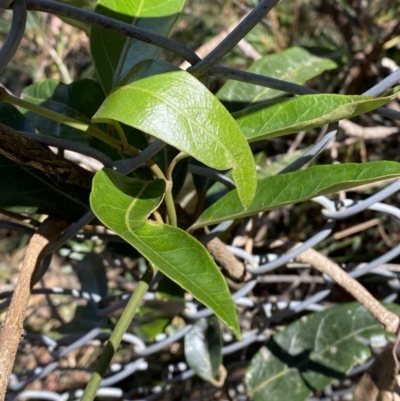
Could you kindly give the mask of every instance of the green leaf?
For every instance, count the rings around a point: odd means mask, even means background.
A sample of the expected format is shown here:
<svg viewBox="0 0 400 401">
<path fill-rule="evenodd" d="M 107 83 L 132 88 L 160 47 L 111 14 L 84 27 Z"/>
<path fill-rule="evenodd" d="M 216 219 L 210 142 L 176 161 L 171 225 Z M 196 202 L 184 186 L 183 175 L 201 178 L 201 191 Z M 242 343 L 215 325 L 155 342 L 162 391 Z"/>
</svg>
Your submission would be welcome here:
<svg viewBox="0 0 400 401">
<path fill-rule="evenodd" d="M 100 295 L 102 298 L 107 296 L 108 289 L 107 286 L 108 282 L 107 281 L 106 270 L 104 265 L 103 258 L 99 255 L 95 253 L 88 253 L 77 265 L 73 267 L 81 285 L 81 290 L 86 292 Z"/>
<path fill-rule="evenodd" d="M 229 113 L 209 90 L 190 74 L 164 62 L 154 61 L 145 61 L 136 66 L 133 82 L 118 88 L 110 94 L 93 118 L 94 122 L 111 122 L 115 120 L 125 123 L 160 139 L 182 151 L 187 153 L 207 165 L 220 170 L 233 169 L 233 177 L 237 185 L 241 201 L 245 207 L 249 205 L 253 198 L 256 186 L 256 173 L 254 161 L 250 148 L 237 124 Z"/>
<path fill-rule="evenodd" d="M 90 200 L 93 211 L 100 221 L 119 235 L 134 247 L 150 262 L 172 280 L 177 283 L 215 313 L 239 337 L 240 332 L 234 304 L 223 276 L 203 245 L 194 238 L 184 231 L 178 228 L 148 220 L 149 215 L 157 208 L 161 201 L 165 190 L 165 182 L 161 180 L 145 182 L 123 176 L 111 169 L 104 169 L 95 175 Z"/>
<path fill-rule="evenodd" d="M 256 141 L 271 137 L 276 137 L 314 128 L 329 123 L 356 116 L 373 110 L 384 105 L 397 96 L 399 90 L 395 90 L 394 93 L 380 98 L 375 98 L 368 96 L 353 96 L 330 94 L 325 94 L 305 95 L 280 101 L 270 102 L 249 108 L 234 114 L 235 118 L 246 137 L 250 141 Z"/>
<path fill-rule="evenodd" d="M 19 112 L 17 108 L 10 104 L 6 103 L 0 103 L 0 122 L 3 124 L 13 128 L 19 131 L 23 131 L 28 132 L 35 133 L 35 130 L 31 123 L 23 114 Z"/>
<path fill-rule="evenodd" d="M 55 181 L 50 177 L 33 168 L 24 167 L 14 162 L 0 154 L 0 207 L 9 210 L 21 213 L 41 213 L 68 219 L 75 219 L 80 216 L 88 210 L 88 199 L 89 195 L 88 191 L 74 185 Z M 4 124 L 15 129 L 34 133 L 34 129 L 28 119 L 23 115 L 14 107 L 8 104 L 0 103 L 0 121 Z"/>
<path fill-rule="evenodd" d="M 210 225 L 216 224 L 222 221 L 250 216 L 257 213 L 277 208 L 286 205 L 307 200 L 315 197 L 353 188 L 360 185 L 400 176 L 400 163 L 389 161 L 376 161 L 360 164 L 352 163 L 346 164 L 314 166 L 304 170 L 272 176 L 259 180 L 255 197 L 253 202 L 246 210 L 242 207 L 236 190 L 231 191 L 212 205 L 202 213 L 196 222 L 192 225 L 191 230 Z"/>
<path fill-rule="evenodd" d="M 90 37 L 91 51 L 98 76 L 105 93 L 109 93 L 125 76 L 134 65 L 145 59 L 156 59 L 161 51 L 159 47 L 119 34 L 92 25 Z M 100 14 L 164 36 L 168 35 L 184 5 L 184 0 L 170 0 L 166 1 L 152 0 L 133 0 L 127 1 L 99 0 L 95 11 Z"/>
<path fill-rule="evenodd" d="M 104 95 L 100 86 L 94 81 L 85 79 L 66 85 L 54 79 L 49 79 L 34 84 L 24 89 L 22 93 L 22 98 L 28 101 L 64 115 L 90 124 L 90 119 L 102 103 L 104 99 Z M 31 112 L 25 112 L 24 114 L 41 133 L 88 145 L 90 141 L 90 137 L 81 131 L 64 125 Z"/>
<path fill-rule="evenodd" d="M 385 332 L 381 326 L 364 307 L 357 303 L 352 303 L 330 308 L 324 311 L 312 314 L 302 318 L 291 324 L 278 334 L 273 337 L 253 358 L 247 369 L 245 378 L 248 396 L 255 401 L 277 401 L 288 399 L 288 393 L 291 401 L 303 401 L 311 396 L 313 392 L 321 390 L 334 381 L 343 377 L 355 364 L 363 362 L 372 354 L 368 345 L 373 337 L 378 336 L 385 337 Z M 396 313 L 400 313 L 400 306 L 391 304 L 389 309 Z"/>
<path fill-rule="evenodd" d="M 0 207 L 20 213 L 39 214 L 46 214 L 62 218 L 74 220 L 79 217 L 88 210 L 88 203 L 89 191 L 83 189 L 74 185 L 55 181 L 38 170 L 31 168 L 21 166 L 5 157 L 0 154 Z"/>
<path fill-rule="evenodd" d="M 33 84 L 23 90 L 22 95 L 23 99 L 61 114 L 90 124 L 92 117 L 104 101 L 105 96 L 101 87 L 97 82 L 86 79 L 80 80 L 67 85 L 53 79 L 49 79 L 42 82 Z M 25 112 L 25 115 L 42 134 L 53 136 L 79 143 L 96 148 L 106 154 L 114 160 L 123 158 L 123 155 L 119 153 L 106 144 L 79 130 L 41 116 L 32 112 Z M 129 143 L 139 149 L 144 149 L 147 145 L 147 140 L 143 133 L 130 127 L 123 126 L 125 134 Z M 107 133 L 107 127 L 99 125 L 99 128 Z"/>
<path fill-rule="evenodd" d="M 189 366 L 198 376 L 214 385 L 218 385 L 219 384 L 217 379 L 222 361 L 222 338 L 218 319 L 214 316 L 207 319 L 205 318 L 198 319 L 189 332 L 185 336 L 184 342 L 185 344 L 185 357 Z"/>
<path fill-rule="evenodd" d="M 92 11 L 94 10 L 96 6 L 97 0 L 56 0 L 57 2 L 73 6 Z M 80 21 L 75 20 L 75 19 L 60 16 L 58 17 L 69 24 L 78 28 L 84 31 L 89 35 L 90 29 L 90 25 Z"/>
<path fill-rule="evenodd" d="M 336 68 L 336 63 L 329 59 L 316 56 L 304 49 L 299 47 L 292 47 L 280 53 L 265 56 L 251 65 L 247 71 L 265 76 L 299 84 L 303 84 L 310 79 L 320 75 L 323 71 Z M 242 108 L 251 106 L 256 103 L 275 98 L 279 96 L 286 95 L 286 93 L 276 90 L 256 85 L 249 84 L 237 81 L 229 80 L 223 86 L 217 93 L 217 97 L 224 103 L 238 103 L 234 108 L 230 107 L 230 110 L 235 111 Z"/>
<path fill-rule="evenodd" d="M 93 10 L 95 8 L 96 4 L 96 0 L 56 0 L 57 2 L 66 4 L 77 7 L 89 10 Z"/>
</svg>

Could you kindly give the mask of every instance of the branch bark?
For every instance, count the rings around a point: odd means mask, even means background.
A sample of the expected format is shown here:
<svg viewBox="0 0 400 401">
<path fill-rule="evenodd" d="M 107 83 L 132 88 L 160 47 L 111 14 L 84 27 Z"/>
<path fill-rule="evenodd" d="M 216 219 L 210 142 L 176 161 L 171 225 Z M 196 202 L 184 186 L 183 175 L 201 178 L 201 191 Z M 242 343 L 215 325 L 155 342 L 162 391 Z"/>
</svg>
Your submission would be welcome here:
<svg viewBox="0 0 400 401">
<path fill-rule="evenodd" d="M 0 331 L 0 401 L 4 400 L 8 383 L 8 379 L 12 369 L 20 340 L 24 333 L 23 327 L 23 323 L 32 285 L 32 280 L 45 254 L 45 247 L 61 233 L 70 224 L 65 221 L 49 217 L 40 226 L 37 231 L 30 240 L 22 266 L 21 271 L 11 302 L 10 306 Z"/>
</svg>

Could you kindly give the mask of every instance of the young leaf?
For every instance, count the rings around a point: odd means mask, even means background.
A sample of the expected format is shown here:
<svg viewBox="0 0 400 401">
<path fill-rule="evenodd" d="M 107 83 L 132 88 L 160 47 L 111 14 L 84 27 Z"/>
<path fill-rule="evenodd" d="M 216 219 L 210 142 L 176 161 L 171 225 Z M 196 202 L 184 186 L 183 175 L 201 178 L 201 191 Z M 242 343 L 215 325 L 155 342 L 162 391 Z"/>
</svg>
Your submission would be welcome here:
<svg viewBox="0 0 400 401">
<path fill-rule="evenodd" d="M 232 117 L 217 99 L 195 78 L 190 74 L 164 62 L 154 61 L 145 61 L 136 66 L 133 82 L 118 88 L 110 94 L 92 119 L 97 122 L 111 122 L 115 119 L 160 139 L 182 151 L 187 153 L 207 165 L 220 170 L 233 169 L 233 177 L 237 185 L 239 197 L 245 208 L 252 202 L 256 187 L 256 173 L 254 161 L 250 148 L 239 127 Z"/>
<path fill-rule="evenodd" d="M 204 318 L 197 320 L 193 327 L 185 336 L 185 357 L 187 362 L 191 369 L 193 369 L 198 376 L 214 385 L 220 385 L 217 379 L 222 361 L 222 339 L 218 320 L 214 315 L 208 319 Z"/>
<path fill-rule="evenodd" d="M 289 173 L 276 175 L 259 180 L 254 200 L 246 210 L 242 207 L 236 190 L 231 191 L 212 205 L 202 213 L 196 222 L 192 225 L 191 230 L 221 222 L 227 220 L 240 218 L 280 207 L 285 205 L 303 201 L 322 195 L 353 188 L 357 186 L 386 179 L 400 176 L 400 163 L 389 161 L 375 161 L 361 164 L 352 163 L 346 164 L 313 166 L 307 169 Z"/>
<path fill-rule="evenodd" d="M 247 389 L 247 394 L 253 401 L 278 401 L 286 399 L 289 393 L 292 401 L 303 401 L 312 395 L 313 391 L 321 390 L 334 381 L 341 378 L 357 363 L 363 363 L 371 354 L 368 344 L 372 337 L 378 335 L 384 336 L 385 332 L 380 325 L 365 308 L 355 303 L 330 308 L 324 311 L 315 313 L 298 320 L 273 337 L 253 358 L 247 370 L 245 378 Z M 400 313 L 399 305 L 388 305 L 389 309 L 396 313 Z"/>
<path fill-rule="evenodd" d="M 157 59 L 161 49 L 153 45 L 103 29 L 93 25 L 90 36 L 91 51 L 100 82 L 106 94 L 110 92 L 136 63 L 146 59 Z M 99 0 L 95 11 L 100 14 L 164 36 L 168 35 L 184 5 L 184 0 L 171 0 L 164 2 L 157 0 L 133 0 L 129 1 Z"/>
<path fill-rule="evenodd" d="M 264 139 L 270 137 L 276 137 L 314 128 L 329 123 L 356 116 L 373 110 L 384 105 L 397 96 L 398 90 L 394 93 L 380 98 L 375 98 L 368 96 L 353 96 L 330 94 L 305 95 L 280 101 L 258 105 L 234 114 L 235 118 L 246 137 L 250 142 Z"/>
<path fill-rule="evenodd" d="M 165 189 L 165 182 L 161 180 L 145 182 L 123 176 L 109 168 L 100 171 L 95 175 L 90 199 L 92 210 L 101 222 L 114 231 L 134 247 L 150 262 L 172 280 L 177 283 L 214 312 L 238 337 L 240 332 L 234 304 L 224 278 L 215 263 L 201 243 L 184 231 L 178 228 L 148 220 L 149 215 L 157 208 L 162 199 Z"/>
<path fill-rule="evenodd" d="M 329 69 L 333 69 L 337 67 L 336 63 L 328 58 L 319 57 L 314 55 L 305 49 L 298 47 L 292 47 L 280 53 L 265 56 L 251 65 L 247 71 L 265 76 L 299 84 L 303 84 L 310 79 L 316 77 L 324 71 Z M 256 103 L 272 99 L 285 94 L 284 92 L 256 85 L 249 84 L 237 81 L 228 80 L 218 92 L 216 96 L 223 102 L 228 104 L 230 110 L 235 111 L 241 108 L 248 107 Z"/>
</svg>

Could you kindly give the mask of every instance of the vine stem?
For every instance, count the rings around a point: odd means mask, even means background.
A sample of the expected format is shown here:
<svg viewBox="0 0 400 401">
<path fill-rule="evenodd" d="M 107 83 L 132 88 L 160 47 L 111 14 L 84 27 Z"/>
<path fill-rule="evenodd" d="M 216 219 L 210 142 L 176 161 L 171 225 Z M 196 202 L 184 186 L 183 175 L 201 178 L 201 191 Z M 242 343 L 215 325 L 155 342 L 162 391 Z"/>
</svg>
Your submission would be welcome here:
<svg viewBox="0 0 400 401">
<path fill-rule="evenodd" d="M 184 152 L 179 152 L 171 162 L 168 167 L 166 174 L 166 178 L 167 186 L 165 194 L 165 201 L 170 225 L 176 227 L 178 225 L 176 212 L 172 190 L 173 183 L 172 178 L 172 174 L 175 167 L 178 162 L 183 159 L 190 155 Z"/>
<path fill-rule="evenodd" d="M 157 268 L 149 266 L 143 275 L 138 284 L 112 333 L 108 342 L 99 360 L 84 392 L 80 401 L 90 401 L 94 400 L 98 389 L 109 365 L 116 351 L 134 316 L 138 309 L 143 298 L 149 287 L 152 280 L 157 272 Z"/>
</svg>

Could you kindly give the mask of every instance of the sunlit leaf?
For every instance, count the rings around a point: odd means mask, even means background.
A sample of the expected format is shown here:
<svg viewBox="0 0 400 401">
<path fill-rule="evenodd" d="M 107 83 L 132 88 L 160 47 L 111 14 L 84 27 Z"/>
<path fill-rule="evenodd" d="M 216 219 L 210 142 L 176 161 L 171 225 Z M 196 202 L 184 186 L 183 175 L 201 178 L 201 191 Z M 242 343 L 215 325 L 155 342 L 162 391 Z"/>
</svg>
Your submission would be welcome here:
<svg viewBox="0 0 400 401">
<path fill-rule="evenodd" d="M 265 76 L 299 84 L 303 84 L 310 79 L 319 75 L 326 70 L 336 68 L 337 64 L 328 58 L 319 57 L 300 47 L 292 47 L 282 52 L 265 56 L 253 63 L 247 71 Z M 245 83 L 237 81 L 230 80 L 223 85 L 216 95 L 222 102 L 227 104 L 230 110 L 234 111 L 286 94 L 283 92 L 265 87 Z"/>
<path fill-rule="evenodd" d="M 261 212 L 277 208 L 286 205 L 307 200 L 314 197 L 352 188 L 360 185 L 400 176 L 400 163 L 389 161 L 376 161 L 359 164 L 352 163 L 346 164 L 314 166 L 304 170 L 272 176 L 259 180 L 254 200 L 246 210 L 242 207 L 236 190 L 231 191 L 208 208 L 202 214 L 191 228 L 192 229 L 214 224 L 227 220 L 245 217 Z"/>
<path fill-rule="evenodd" d="M 134 65 L 143 60 L 157 58 L 162 48 L 98 27 L 93 25 L 90 36 L 91 52 L 100 82 L 106 94 L 116 87 Z M 153 0 L 133 0 L 127 1 L 99 0 L 95 11 L 100 14 L 145 30 L 167 36 L 184 5 L 184 0 L 169 0 L 165 1 Z"/>
<path fill-rule="evenodd" d="M 195 322 L 192 328 L 185 336 L 185 358 L 190 368 L 194 370 L 196 374 L 204 380 L 216 385 L 218 382 L 217 378 L 222 361 L 222 339 L 218 319 L 214 316 L 211 317 L 199 319 Z"/>
<path fill-rule="evenodd" d="M 385 332 L 381 326 L 365 308 L 356 303 L 337 306 L 305 317 L 289 325 L 282 331 L 274 336 L 253 358 L 247 370 L 245 378 L 247 387 L 247 394 L 253 401 L 280 401 L 288 398 L 289 393 L 291 401 L 304 401 L 315 391 L 321 390 L 336 380 L 341 379 L 355 364 L 364 362 L 371 354 L 369 344 L 373 336 L 385 336 Z M 400 313 L 400 306 L 388 305 L 389 309 L 396 313 Z"/>
<path fill-rule="evenodd" d="M 267 138 L 285 135 L 314 128 L 329 123 L 356 116 L 373 110 L 384 105 L 397 96 L 397 89 L 392 94 L 379 98 L 375 98 L 368 96 L 354 96 L 330 94 L 307 95 L 255 106 L 233 114 L 246 137 L 250 142 Z"/>
<path fill-rule="evenodd" d="M 134 81 L 124 86 L 118 88 L 110 94 L 92 119 L 97 122 L 111 122 L 115 119 L 160 139 L 182 151 L 187 153 L 207 165 L 220 170 L 233 168 L 233 177 L 236 183 L 241 201 L 245 207 L 253 200 L 256 184 L 256 171 L 253 157 L 249 146 L 236 122 L 218 100 L 210 93 L 206 87 L 190 74 L 166 63 L 155 61 L 146 61 L 137 66 L 134 76 Z"/>
<path fill-rule="evenodd" d="M 110 169 L 104 169 L 96 174 L 93 183 L 93 188 L 90 199 L 93 211 L 100 221 L 118 234 L 133 246 L 149 261 L 168 277 L 177 283 L 215 313 L 236 335 L 240 336 L 239 328 L 234 304 L 223 276 L 203 245 L 183 230 L 148 219 L 149 215 L 157 208 L 162 199 L 165 189 L 165 182 L 160 180 L 145 182 L 123 176 Z"/>
</svg>

